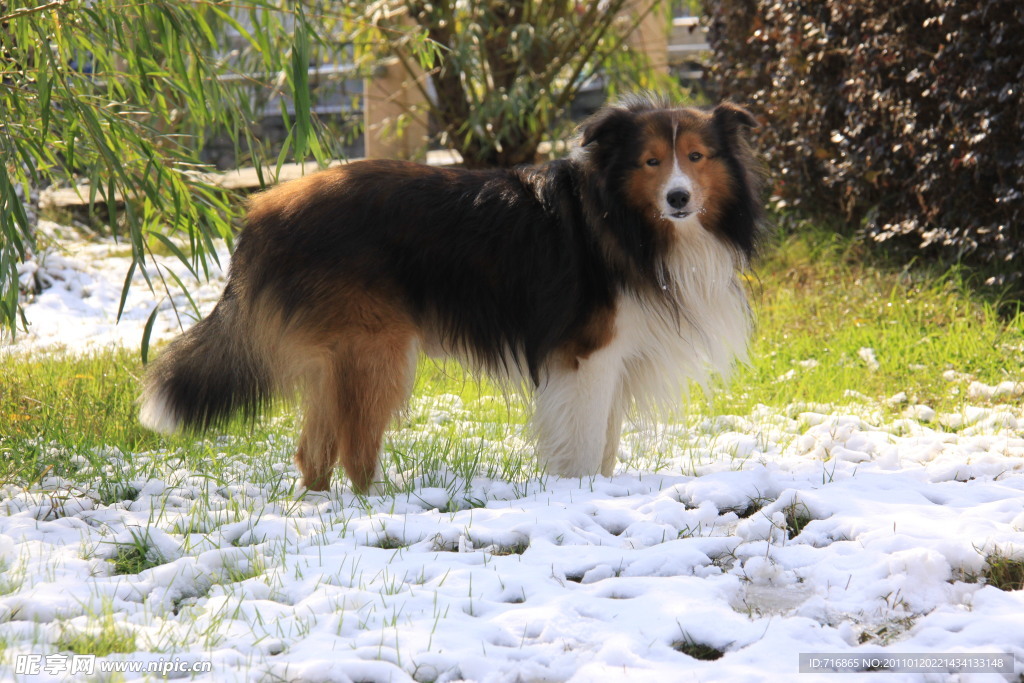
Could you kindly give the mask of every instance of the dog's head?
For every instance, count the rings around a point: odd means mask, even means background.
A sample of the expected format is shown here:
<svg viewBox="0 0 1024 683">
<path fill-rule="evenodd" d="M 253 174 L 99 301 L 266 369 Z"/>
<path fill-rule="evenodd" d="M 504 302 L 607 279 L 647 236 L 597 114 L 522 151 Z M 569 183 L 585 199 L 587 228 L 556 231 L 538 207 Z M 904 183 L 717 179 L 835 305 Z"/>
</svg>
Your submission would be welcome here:
<svg viewBox="0 0 1024 683">
<path fill-rule="evenodd" d="M 736 223 L 736 214 L 746 212 L 756 221 L 756 190 L 749 168 L 751 164 L 749 149 L 744 137 L 746 129 L 757 127 L 757 122 L 747 110 L 730 103 L 723 103 L 709 110 L 686 107 L 672 107 L 649 97 L 632 97 L 602 110 L 582 125 L 581 145 L 599 173 L 603 174 L 603 191 L 618 194 L 618 199 L 651 221 L 672 225 L 677 230 L 686 230 L 694 220 L 705 228 L 731 238 L 746 252 L 752 247 L 754 224 L 745 227 L 747 236 L 740 235 L 744 227 Z"/>
</svg>

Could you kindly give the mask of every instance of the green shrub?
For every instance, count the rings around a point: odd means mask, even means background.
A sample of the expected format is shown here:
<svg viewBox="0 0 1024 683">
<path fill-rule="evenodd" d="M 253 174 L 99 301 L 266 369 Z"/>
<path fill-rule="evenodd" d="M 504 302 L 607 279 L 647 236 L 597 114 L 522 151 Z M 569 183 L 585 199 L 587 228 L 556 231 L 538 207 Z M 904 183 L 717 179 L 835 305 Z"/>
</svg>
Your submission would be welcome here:
<svg viewBox="0 0 1024 683">
<path fill-rule="evenodd" d="M 467 3 L 456 0 L 408 0 L 402 4 L 408 12 L 381 12 L 367 9 L 379 34 L 368 31 L 361 37 L 372 44 L 385 45 L 423 96 L 425 112 L 440 130 L 442 144 L 459 152 L 466 167 L 513 166 L 534 161 L 541 141 L 565 138 L 573 128 L 567 116 L 570 104 L 590 78 L 600 73 L 611 92 L 642 87 L 664 89 L 671 86 L 667 78 L 657 78 L 643 54 L 632 49 L 625 39 L 650 12 L 668 22 L 669 5 L 650 0 L 580 3 L 546 0 L 520 0 L 516 2 Z M 428 88 L 421 74 L 423 67 L 430 71 L 432 90 Z M 428 38 L 433 49 L 424 49 L 423 38 Z M 408 30 L 413 23 L 420 32 Z M 408 112 L 421 117 L 424 112 Z"/>
</svg>

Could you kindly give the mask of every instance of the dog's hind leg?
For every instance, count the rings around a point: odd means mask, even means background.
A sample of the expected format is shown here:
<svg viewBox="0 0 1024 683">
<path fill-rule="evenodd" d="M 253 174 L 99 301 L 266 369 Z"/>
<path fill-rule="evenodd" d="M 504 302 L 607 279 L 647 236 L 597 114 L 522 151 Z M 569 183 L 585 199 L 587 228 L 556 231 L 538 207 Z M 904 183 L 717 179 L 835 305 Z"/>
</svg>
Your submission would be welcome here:
<svg viewBox="0 0 1024 683">
<path fill-rule="evenodd" d="M 339 378 L 337 370 L 329 357 L 312 364 L 306 374 L 304 390 L 305 422 L 294 459 L 302 475 L 303 486 L 311 490 L 323 491 L 329 489 L 332 473 L 338 458 L 337 426 L 339 421 Z"/>
<path fill-rule="evenodd" d="M 333 469 L 340 461 L 356 492 L 367 493 L 380 477 L 380 451 L 384 433 L 393 418 L 405 404 L 412 387 L 419 348 L 411 334 L 379 334 L 349 337 L 311 371 L 306 390 L 306 421 L 296 459 L 306 487 L 313 490 L 325 490 L 329 487 Z"/>
<path fill-rule="evenodd" d="M 384 433 L 393 419 L 405 405 L 412 388 L 419 348 L 413 334 L 390 330 L 384 333 L 362 336 L 349 342 L 344 354 L 339 385 L 339 422 L 337 430 L 340 461 L 355 490 L 362 493 L 368 492 L 374 483 L 381 480 L 380 455 Z"/>
</svg>

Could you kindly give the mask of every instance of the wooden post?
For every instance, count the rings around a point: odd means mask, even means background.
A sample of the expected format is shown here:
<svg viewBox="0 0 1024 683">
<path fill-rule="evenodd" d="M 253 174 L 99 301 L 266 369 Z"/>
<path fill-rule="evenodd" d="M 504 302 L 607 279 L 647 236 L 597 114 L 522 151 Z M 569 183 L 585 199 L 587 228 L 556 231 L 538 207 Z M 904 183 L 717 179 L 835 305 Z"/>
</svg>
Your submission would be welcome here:
<svg viewBox="0 0 1024 683">
<path fill-rule="evenodd" d="M 420 90 L 396 58 L 388 58 L 378 67 L 373 77 L 364 81 L 364 124 L 365 154 L 368 158 L 425 159 L 428 133 L 426 123 L 424 101 Z"/>
<path fill-rule="evenodd" d="M 667 76 L 669 72 L 668 47 L 669 29 L 663 0 L 631 0 L 626 7 L 626 11 L 630 16 L 631 22 L 638 13 L 646 13 L 637 28 L 628 36 L 627 41 L 632 48 L 646 53 L 653 71 L 659 76 Z"/>
</svg>

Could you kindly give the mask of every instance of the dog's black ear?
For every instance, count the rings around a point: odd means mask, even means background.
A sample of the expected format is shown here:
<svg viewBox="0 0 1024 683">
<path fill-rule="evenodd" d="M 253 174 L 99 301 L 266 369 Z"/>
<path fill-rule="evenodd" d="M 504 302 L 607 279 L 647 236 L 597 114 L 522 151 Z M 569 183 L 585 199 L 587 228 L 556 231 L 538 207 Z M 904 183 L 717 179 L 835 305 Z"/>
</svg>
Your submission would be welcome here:
<svg viewBox="0 0 1024 683">
<path fill-rule="evenodd" d="M 581 146 L 587 146 L 594 142 L 614 141 L 621 138 L 633 123 L 634 113 L 619 107 L 609 107 L 598 112 L 582 124 L 582 131 Z"/>
<path fill-rule="evenodd" d="M 730 102 L 723 102 L 714 108 L 712 115 L 715 126 L 729 139 L 733 139 L 741 128 L 758 128 L 758 122 L 749 111 Z"/>
</svg>

